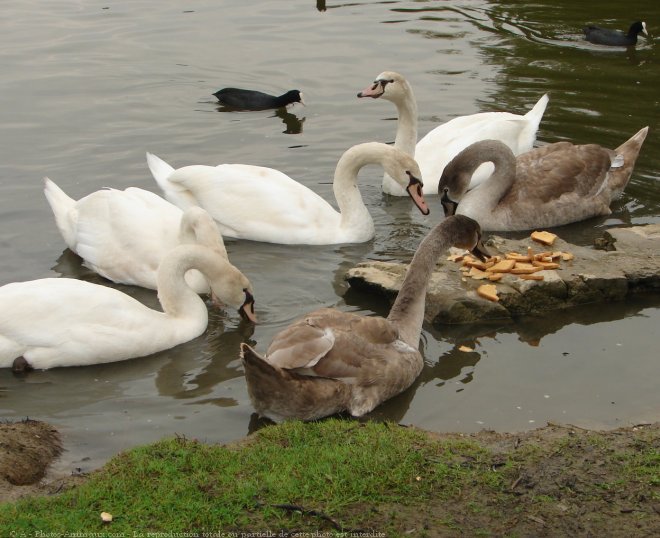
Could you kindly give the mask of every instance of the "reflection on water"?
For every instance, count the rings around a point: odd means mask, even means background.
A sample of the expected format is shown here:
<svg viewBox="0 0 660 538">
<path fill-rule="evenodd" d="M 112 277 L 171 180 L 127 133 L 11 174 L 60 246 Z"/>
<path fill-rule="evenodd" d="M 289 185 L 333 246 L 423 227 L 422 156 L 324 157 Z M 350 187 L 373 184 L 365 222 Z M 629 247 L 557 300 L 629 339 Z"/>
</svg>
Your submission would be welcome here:
<svg viewBox="0 0 660 538">
<path fill-rule="evenodd" d="M 305 121 L 305 117 L 300 118 L 294 113 L 289 111 L 284 107 L 273 110 L 272 115 L 268 117 L 275 117 L 280 118 L 285 126 L 284 134 L 300 134 L 303 130 L 303 124 Z M 246 115 L 251 114 L 264 114 L 264 111 L 244 111 L 216 104 L 216 111 L 218 112 L 230 114 L 242 114 Z"/>
<path fill-rule="evenodd" d="M 275 115 L 282 119 L 282 123 L 286 126 L 286 130 L 282 131 L 285 134 L 298 134 L 302 133 L 305 117 L 299 119 L 297 115 L 287 111 L 286 109 L 281 108 L 275 111 Z"/>
<path fill-rule="evenodd" d="M 239 359 L 240 344 L 244 342 L 254 347 L 257 342 L 251 338 L 254 332 L 254 326 L 241 320 L 237 327 L 227 326 L 223 314 L 211 310 L 209 327 L 204 336 L 205 344 L 201 357 L 190 356 L 185 349 L 178 348 L 171 353 L 169 361 L 159 370 L 155 379 L 155 384 L 160 395 L 180 399 L 195 399 L 212 393 L 217 386 L 227 381 L 237 378 L 242 378 L 243 374 Z M 199 404 L 213 402 L 224 407 L 238 404 L 234 398 L 217 398 L 210 400 L 197 400 Z"/>
</svg>

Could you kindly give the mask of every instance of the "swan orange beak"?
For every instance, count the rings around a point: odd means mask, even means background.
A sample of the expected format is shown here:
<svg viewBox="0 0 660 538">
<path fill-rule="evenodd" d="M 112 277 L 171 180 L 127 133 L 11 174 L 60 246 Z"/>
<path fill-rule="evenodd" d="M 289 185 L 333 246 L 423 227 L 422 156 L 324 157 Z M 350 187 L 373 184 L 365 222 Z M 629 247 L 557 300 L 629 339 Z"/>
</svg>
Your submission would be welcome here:
<svg viewBox="0 0 660 538">
<path fill-rule="evenodd" d="M 249 291 L 245 290 L 246 300 L 240 308 L 239 313 L 242 318 L 256 324 L 257 320 L 254 310 L 254 306 L 255 300 L 253 295 Z"/>
<path fill-rule="evenodd" d="M 423 194 L 423 183 L 419 179 L 408 173 L 410 178 L 410 182 L 406 188 L 406 190 L 420 211 L 423 215 L 427 215 L 431 212 L 429 208 Z"/>
<path fill-rule="evenodd" d="M 384 92 L 384 87 L 379 81 L 375 81 L 374 83 L 363 90 L 357 94 L 358 98 L 366 97 L 379 98 Z"/>
</svg>

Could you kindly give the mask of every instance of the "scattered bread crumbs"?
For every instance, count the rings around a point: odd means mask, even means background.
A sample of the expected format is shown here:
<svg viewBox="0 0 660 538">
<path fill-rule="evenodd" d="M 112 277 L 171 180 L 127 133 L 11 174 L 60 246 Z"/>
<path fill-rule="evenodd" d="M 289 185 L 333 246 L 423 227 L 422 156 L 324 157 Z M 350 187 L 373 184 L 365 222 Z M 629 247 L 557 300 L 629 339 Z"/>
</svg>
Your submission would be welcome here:
<svg viewBox="0 0 660 538">
<path fill-rule="evenodd" d="M 500 300 L 497 294 L 497 290 L 495 285 L 491 284 L 482 284 L 477 289 L 477 294 L 482 297 L 488 300 L 496 302 Z"/>
<path fill-rule="evenodd" d="M 547 250 L 536 253 L 532 247 L 527 247 L 527 253 L 523 254 L 516 252 L 508 252 L 503 256 L 494 256 L 483 262 L 467 254 L 451 256 L 447 259 L 462 263 L 461 270 L 464 282 L 469 278 L 476 280 L 487 280 L 493 282 L 501 281 L 506 274 L 525 280 L 544 281 L 544 274 L 536 274 L 545 270 L 561 269 L 561 262 L 574 260 L 574 255 L 569 252 Z M 531 238 L 546 245 L 551 245 L 558 236 L 549 232 L 537 232 L 531 233 Z M 492 285 L 482 285 L 477 290 L 479 295 L 494 301 L 498 300 L 496 287 Z"/>
</svg>

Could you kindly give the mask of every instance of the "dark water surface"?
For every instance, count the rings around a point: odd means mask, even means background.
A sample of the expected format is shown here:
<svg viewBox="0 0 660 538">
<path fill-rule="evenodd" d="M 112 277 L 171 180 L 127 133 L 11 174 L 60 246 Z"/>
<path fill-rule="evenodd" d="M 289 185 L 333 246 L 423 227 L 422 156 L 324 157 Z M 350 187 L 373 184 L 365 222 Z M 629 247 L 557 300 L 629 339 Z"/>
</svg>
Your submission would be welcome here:
<svg viewBox="0 0 660 538">
<path fill-rule="evenodd" d="M 645 125 L 651 129 L 625 197 L 613 205 L 613 215 L 557 229 L 563 238 L 588 246 L 606 227 L 660 222 L 660 68 L 656 43 L 642 38 L 636 50 L 608 49 L 582 41 L 580 27 L 589 22 L 624 29 L 637 17 L 646 21 L 652 34 L 660 29 L 660 3 L 649 0 L 629 6 L 621 3 L 535 2 L 370 2 L 350 3 L 161 1 L 91 2 L 25 0 L 4 5 L 0 50 L 3 69 L 0 93 L 0 283 L 62 275 L 106 283 L 81 266 L 79 258 L 65 249 L 41 189 L 46 174 L 76 199 L 103 187 L 140 187 L 158 192 L 146 166 L 145 151 L 152 151 L 175 166 L 232 162 L 276 167 L 333 201 L 331 179 L 337 159 L 349 146 L 370 140 L 393 141 L 395 110 L 388 102 L 358 100 L 355 95 L 384 70 L 399 70 L 413 83 L 420 110 L 420 135 L 456 115 L 495 110 L 524 113 L 547 91 L 551 99 L 539 133 L 539 143 L 569 140 L 615 147 Z M 387 312 L 383 302 L 349 289 L 342 279 L 346 270 L 365 258 L 408 260 L 421 238 L 443 213 L 436 199 L 430 200 L 432 215 L 426 219 L 412 210 L 410 201 L 381 195 L 379 168 L 370 167 L 361 172 L 361 191 L 376 221 L 376 239 L 361 245 L 298 247 L 227 241 L 231 260 L 254 282 L 260 324 L 253 330 L 240 323 L 235 312 L 213 312 L 207 333 L 185 345 L 149 357 L 95 367 L 55 369 L 16 379 L 7 369 L 0 371 L 0 417 L 50 420 L 64 432 L 67 452 L 61 466 L 93 468 L 120 450 L 177 433 L 211 441 L 228 441 L 243 436 L 255 425 L 238 356 L 239 342 L 247 340 L 263 351 L 274 334 L 303 312 L 325 305 L 367 314 Z M 426 328 L 421 339 L 427 366 L 413 387 L 372 414 L 438 431 L 524 430 L 555 421 L 606 428 L 659 419 L 657 340 L 660 297 L 649 296 L 619 304 L 600 305 L 493 328 L 468 327 Z M 279 93 L 296 87 L 304 92 L 307 105 L 282 112 L 227 113 L 219 111 L 211 94 L 226 85 Z M 151 306 L 157 305 L 155 292 L 118 286 Z M 459 352 L 460 344 L 472 344 L 474 353 Z"/>
</svg>

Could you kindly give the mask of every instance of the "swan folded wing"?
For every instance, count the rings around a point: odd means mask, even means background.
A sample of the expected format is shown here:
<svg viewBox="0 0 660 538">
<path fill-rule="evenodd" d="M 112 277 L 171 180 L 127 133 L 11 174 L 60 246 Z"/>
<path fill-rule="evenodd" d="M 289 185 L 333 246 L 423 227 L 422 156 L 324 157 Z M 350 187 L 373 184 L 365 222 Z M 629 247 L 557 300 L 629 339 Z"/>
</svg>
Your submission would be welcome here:
<svg viewBox="0 0 660 538">
<path fill-rule="evenodd" d="M 336 379 L 344 383 L 368 386 L 377 382 L 391 361 L 392 353 L 418 352 L 407 345 L 401 346 L 396 329 L 385 318 L 365 317 L 329 309 L 322 309 L 309 315 L 295 323 L 277 335 L 266 354 L 268 362 L 301 375 Z"/>
<path fill-rule="evenodd" d="M 531 150 L 517 158 L 517 179 L 503 199 L 509 201 L 537 201 L 546 203 L 568 194 L 581 197 L 593 195 L 598 191 L 605 180 L 612 162 L 611 151 L 594 144 L 574 146 L 566 141 Z"/>
<path fill-rule="evenodd" d="M 291 370 L 314 367 L 333 347 L 335 340 L 334 334 L 330 328 L 320 328 L 303 321 L 289 327 L 279 334 L 268 349 L 266 356 L 269 363 L 280 368 Z"/>
<path fill-rule="evenodd" d="M 347 312 L 344 312 L 329 308 L 323 308 L 308 314 L 304 319 L 305 323 L 318 328 L 331 328 L 335 334 L 346 333 L 352 334 L 358 336 L 368 342 L 375 344 L 392 344 L 398 337 L 398 331 L 394 325 L 386 319 L 378 316 L 363 316 Z"/>
<path fill-rule="evenodd" d="M 385 345 L 395 343 L 398 339 L 398 331 L 393 324 L 384 318 L 378 317 L 367 317 L 357 316 L 351 325 L 351 330 L 359 335 L 367 341 L 374 344 L 381 344 Z"/>
<path fill-rule="evenodd" d="M 245 237 L 255 240 L 282 240 L 283 230 L 289 229 L 298 233 L 312 226 L 330 227 L 337 226 L 340 215 L 329 203 L 313 191 L 279 171 L 270 168 L 238 164 L 223 164 L 215 167 L 201 166 L 190 166 L 179 169 L 170 176 L 170 181 L 186 188 L 200 206 L 207 210 L 217 222 L 223 236 L 241 238 Z"/>
<path fill-rule="evenodd" d="M 178 229 L 182 213 L 180 209 L 152 193 L 138 189 L 129 189 L 125 191 L 107 190 L 99 191 L 80 208 L 78 222 L 77 245 L 76 252 L 85 260 L 85 264 L 103 276 L 116 282 L 143 285 L 151 281 L 155 286 L 155 274 L 163 254 L 178 244 Z"/>
</svg>

